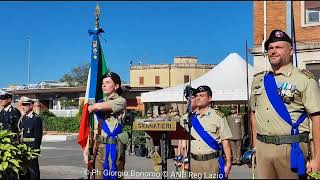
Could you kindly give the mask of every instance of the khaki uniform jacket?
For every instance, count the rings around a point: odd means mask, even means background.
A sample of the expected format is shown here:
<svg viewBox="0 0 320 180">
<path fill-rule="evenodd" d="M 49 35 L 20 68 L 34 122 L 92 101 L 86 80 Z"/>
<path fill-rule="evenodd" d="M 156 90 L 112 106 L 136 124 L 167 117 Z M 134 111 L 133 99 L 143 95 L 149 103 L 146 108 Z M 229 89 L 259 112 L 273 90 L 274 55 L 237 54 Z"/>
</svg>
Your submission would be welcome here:
<svg viewBox="0 0 320 180">
<path fill-rule="evenodd" d="M 229 139 L 234 140 L 238 140 L 243 139 L 244 133 L 244 121 L 242 116 L 241 115 L 233 114 L 234 115 L 230 115 L 226 118 L 230 129 L 232 133 L 232 137 Z"/>
<path fill-rule="evenodd" d="M 118 93 L 115 93 L 111 96 L 109 96 L 105 98 L 105 102 L 109 103 L 112 109 L 112 114 L 111 112 L 109 117 L 105 120 L 111 132 L 119 125 L 124 123 L 124 119 L 126 111 L 126 105 L 127 107 L 126 99 L 125 99 L 117 94 Z M 98 120 L 95 116 L 95 124 L 94 122 L 95 128 L 94 127 L 95 134 L 97 134 L 98 126 Z M 105 137 L 107 137 L 107 135 L 102 128 L 101 133 L 101 135 Z"/>
<path fill-rule="evenodd" d="M 232 137 L 232 135 L 226 120 L 222 112 L 213 109 L 209 107 L 207 112 L 203 115 L 197 114 L 197 117 L 199 121 L 204 128 L 209 134 L 211 136 L 219 143 L 223 140 L 224 140 L 228 139 Z M 196 139 L 191 141 L 191 153 L 196 154 L 209 154 L 214 152 L 216 151 L 209 146 L 208 146 L 200 136 L 195 130 L 192 126 L 191 131 L 191 135 Z"/>
<path fill-rule="evenodd" d="M 297 68 L 290 65 L 279 73 L 275 75 L 276 82 L 278 87 L 278 92 L 281 93 L 283 99 L 293 121 L 295 123 L 300 116 L 303 111 L 305 111 L 309 114 L 315 113 L 320 111 L 320 90 L 318 85 L 315 79 L 308 73 L 304 73 Z M 265 91 L 264 82 L 264 75 L 267 73 L 274 73 L 271 71 L 256 74 L 253 80 L 252 85 L 250 101 L 251 110 L 255 112 L 257 133 L 264 135 L 291 135 L 291 126 L 287 123 L 278 115 L 269 101 Z M 306 132 L 310 132 L 310 118 L 308 117 L 304 122 L 300 124 L 299 129 L 299 133 Z"/>
</svg>

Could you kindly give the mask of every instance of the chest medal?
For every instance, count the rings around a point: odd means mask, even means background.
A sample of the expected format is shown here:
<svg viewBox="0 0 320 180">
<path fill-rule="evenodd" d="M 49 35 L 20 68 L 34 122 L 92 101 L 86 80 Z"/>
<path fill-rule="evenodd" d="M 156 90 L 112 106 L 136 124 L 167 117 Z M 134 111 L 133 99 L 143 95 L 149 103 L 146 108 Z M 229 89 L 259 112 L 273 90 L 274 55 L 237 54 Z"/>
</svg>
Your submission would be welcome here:
<svg viewBox="0 0 320 180">
<path fill-rule="evenodd" d="M 296 89 L 296 85 L 282 82 L 281 81 L 278 85 L 278 87 L 277 91 L 279 96 L 281 96 L 281 97 L 284 102 L 284 103 L 289 104 L 294 101 L 294 92 Z"/>
</svg>

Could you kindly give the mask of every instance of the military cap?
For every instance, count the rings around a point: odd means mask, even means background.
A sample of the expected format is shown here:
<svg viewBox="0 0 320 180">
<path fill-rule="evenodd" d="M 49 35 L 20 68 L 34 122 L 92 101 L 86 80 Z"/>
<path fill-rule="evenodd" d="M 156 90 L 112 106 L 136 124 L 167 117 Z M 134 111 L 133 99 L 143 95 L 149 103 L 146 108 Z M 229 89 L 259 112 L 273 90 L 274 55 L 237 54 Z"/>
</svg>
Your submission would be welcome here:
<svg viewBox="0 0 320 180">
<path fill-rule="evenodd" d="M 25 96 L 22 96 L 20 99 L 22 104 L 32 104 L 35 102 L 33 100 Z"/>
<path fill-rule="evenodd" d="M 197 89 L 197 93 L 203 92 L 207 92 L 209 96 L 212 96 L 212 92 L 210 87 L 205 85 L 201 85 L 203 86 L 199 86 Z"/>
<path fill-rule="evenodd" d="M 264 46 L 265 44 L 265 49 L 267 52 L 269 44 L 275 42 L 280 41 L 284 41 L 289 42 L 292 46 L 292 41 L 290 37 L 284 32 L 280 30 L 273 30 L 270 34 L 270 35 L 268 39 L 265 43 Z"/>
<path fill-rule="evenodd" d="M 4 100 L 10 98 L 12 98 L 13 95 L 5 91 L 0 90 L 0 100 Z"/>
<path fill-rule="evenodd" d="M 119 89 L 118 87 L 117 92 L 120 96 L 122 94 L 121 83 L 121 79 L 119 75 L 117 73 L 113 72 L 108 72 L 110 73 L 106 73 L 102 78 L 103 79 L 109 77 L 113 80 L 114 83 L 119 85 Z"/>
</svg>

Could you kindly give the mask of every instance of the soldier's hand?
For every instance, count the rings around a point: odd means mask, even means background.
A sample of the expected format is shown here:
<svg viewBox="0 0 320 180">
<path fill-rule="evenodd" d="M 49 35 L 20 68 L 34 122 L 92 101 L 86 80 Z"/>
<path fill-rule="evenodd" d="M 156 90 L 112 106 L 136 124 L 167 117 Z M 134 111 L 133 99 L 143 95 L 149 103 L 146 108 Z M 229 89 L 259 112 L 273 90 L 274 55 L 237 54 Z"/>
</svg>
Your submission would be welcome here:
<svg viewBox="0 0 320 180">
<path fill-rule="evenodd" d="M 231 169 L 231 162 L 227 161 L 225 167 L 225 176 L 228 177 L 230 173 Z"/>
<path fill-rule="evenodd" d="M 92 105 L 89 105 L 88 108 L 88 112 L 90 113 L 94 112 L 93 111 Z"/>
<path fill-rule="evenodd" d="M 88 165 L 88 150 L 86 147 L 85 150 L 83 152 L 83 156 L 85 164 Z"/>
<path fill-rule="evenodd" d="M 316 172 L 320 170 L 320 162 L 315 159 L 312 159 L 311 161 L 307 163 L 307 173 L 314 172 Z"/>
</svg>

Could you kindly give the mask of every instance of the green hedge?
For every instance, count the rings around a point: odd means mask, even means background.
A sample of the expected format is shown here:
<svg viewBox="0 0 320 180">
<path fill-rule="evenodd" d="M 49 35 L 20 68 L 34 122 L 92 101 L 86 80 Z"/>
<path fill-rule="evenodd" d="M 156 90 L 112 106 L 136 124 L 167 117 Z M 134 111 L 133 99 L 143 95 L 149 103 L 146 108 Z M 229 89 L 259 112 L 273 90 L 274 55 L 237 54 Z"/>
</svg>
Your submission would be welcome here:
<svg viewBox="0 0 320 180">
<path fill-rule="evenodd" d="M 42 119 L 43 121 L 43 129 L 47 131 L 54 131 L 67 132 L 71 133 L 78 132 L 80 123 L 80 118 L 78 117 L 46 117 Z"/>
<path fill-rule="evenodd" d="M 58 117 L 42 116 L 41 118 L 43 122 L 43 129 L 46 131 L 52 131 L 69 132 L 78 132 L 80 124 L 80 118 L 79 116 L 73 117 Z M 126 131 L 129 133 L 131 133 L 130 127 L 131 126 L 127 125 L 124 127 L 124 131 Z"/>
<path fill-rule="evenodd" d="M 78 115 L 75 117 L 57 117 L 52 113 L 48 110 L 42 110 L 39 115 L 43 122 L 43 130 L 46 131 L 52 131 L 67 132 L 71 133 L 76 132 L 78 132 L 80 124 L 80 116 Z"/>
</svg>

